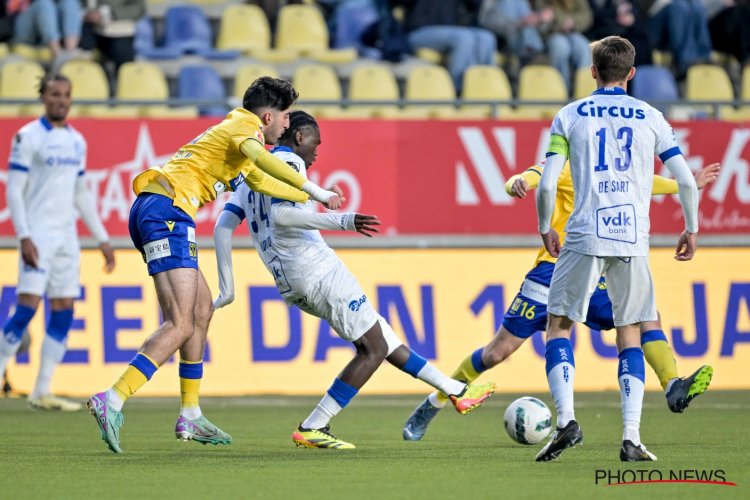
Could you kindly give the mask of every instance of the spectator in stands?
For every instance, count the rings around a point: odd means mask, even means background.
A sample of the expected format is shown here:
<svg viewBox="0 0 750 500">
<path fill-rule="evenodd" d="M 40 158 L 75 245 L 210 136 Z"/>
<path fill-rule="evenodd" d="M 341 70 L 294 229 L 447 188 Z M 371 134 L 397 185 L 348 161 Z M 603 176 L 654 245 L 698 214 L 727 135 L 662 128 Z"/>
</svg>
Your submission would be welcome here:
<svg viewBox="0 0 750 500">
<path fill-rule="evenodd" d="M 548 9 L 540 12 L 534 11 L 529 0 L 483 0 L 479 15 L 479 24 L 498 35 L 505 43 L 510 52 L 518 57 L 522 67 L 544 53 L 545 49 L 544 43 L 540 30 L 540 26 L 549 24 L 552 20 L 552 10 Z"/>
<path fill-rule="evenodd" d="M 649 14 L 649 32 L 653 38 L 653 44 L 656 49 L 670 52 L 672 56 L 672 64 L 677 79 L 683 79 L 687 72 L 688 67 L 699 62 L 709 60 L 712 48 L 705 9 L 699 0 L 638 0 L 637 4 L 640 10 Z"/>
<path fill-rule="evenodd" d="M 134 46 L 134 38 L 137 21 L 146 14 L 145 0 L 87 0 L 83 23 L 81 47 L 86 50 L 98 49 L 103 57 L 103 63 L 109 74 L 114 74 L 124 62 L 132 61 L 135 55 Z"/>
<path fill-rule="evenodd" d="M 635 66 L 648 65 L 653 63 L 652 53 L 653 49 L 648 32 L 647 23 L 630 0 L 588 0 L 593 13 L 593 23 L 590 29 L 585 33 L 590 40 L 598 40 L 611 35 L 617 35 L 627 39 L 633 44 L 636 50 Z"/>
<path fill-rule="evenodd" d="M 559 70 L 569 90 L 572 89 L 572 75 L 578 68 L 591 66 L 592 62 L 589 41 L 582 33 L 590 28 L 593 16 L 587 0 L 537 0 L 536 5 L 540 12 L 552 11 L 552 19 L 550 23 L 542 28 L 547 34 L 547 49 L 552 65 Z"/>
<path fill-rule="evenodd" d="M 392 0 L 392 6 L 403 6 L 405 10 L 404 22 L 409 42 L 414 49 L 429 48 L 442 53 L 447 57 L 447 66 L 457 90 L 461 89 L 463 72 L 471 65 L 494 65 L 497 46 L 495 35 L 486 29 L 459 24 L 461 19 L 466 17 L 466 13 L 477 7 L 473 0 Z"/>
<path fill-rule="evenodd" d="M 750 0 L 703 0 L 706 11 L 710 36 L 713 47 L 717 51 L 733 55 L 743 66 L 750 64 Z"/>
<path fill-rule="evenodd" d="M 82 9 L 79 0 L 10 0 L 10 3 L 18 10 L 8 10 L 18 12 L 15 21 L 13 43 L 20 44 L 36 45 L 39 41 L 49 47 L 55 57 L 59 56 L 64 51 L 72 52 L 78 47 L 80 38 L 82 21 Z"/>
</svg>

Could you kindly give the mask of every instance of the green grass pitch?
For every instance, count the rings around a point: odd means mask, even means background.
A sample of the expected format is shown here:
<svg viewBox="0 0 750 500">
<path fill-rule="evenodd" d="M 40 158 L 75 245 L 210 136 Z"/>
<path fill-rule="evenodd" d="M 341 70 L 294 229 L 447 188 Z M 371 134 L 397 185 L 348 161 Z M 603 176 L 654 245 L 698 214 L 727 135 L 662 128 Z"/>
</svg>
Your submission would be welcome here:
<svg viewBox="0 0 750 500">
<path fill-rule="evenodd" d="M 333 421 L 332 431 L 359 447 L 350 451 L 295 448 L 289 437 L 294 428 L 308 413 L 319 398 L 291 397 L 203 398 L 202 407 L 207 417 L 234 436 L 232 446 L 213 446 L 175 440 L 173 430 L 179 401 L 135 397 L 125 408 L 126 420 L 122 435 L 123 455 L 108 452 L 89 413 L 52 413 L 28 411 L 25 399 L 0 399 L 0 498 L 14 499 L 31 498 L 181 498 L 319 498 L 324 499 L 421 498 L 481 499 L 486 498 L 574 499 L 589 498 L 750 498 L 750 461 L 748 421 L 750 391 L 710 391 L 694 401 L 684 414 L 669 413 L 662 394 L 646 394 L 642 428 L 642 439 L 659 458 L 657 463 L 622 464 L 618 458 L 621 423 L 618 393 L 577 394 L 577 416 L 584 433 L 584 445 L 565 452 L 557 463 L 535 463 L 533 458 L 542 445 L 524 446 L 511 442 L 503 428 L 502 415 L 507 404 L 520 395 L 496 394 L 485 406 L 464 417 L 448 407 L 438 416 L 422 442 L 404 442 L 401 437 L 402 424 L 421 397 L 360 396 Z M 660 471 L 666 480 L 671 471 L 723 471 L 725 480 L 738 486 L 683 483 L 605 485 L 605 480 L 596 481 L 597 469 L 620 475 L 625 471 Z M 551 405 L 550 395 L 535 395 Z"/>
</svg>

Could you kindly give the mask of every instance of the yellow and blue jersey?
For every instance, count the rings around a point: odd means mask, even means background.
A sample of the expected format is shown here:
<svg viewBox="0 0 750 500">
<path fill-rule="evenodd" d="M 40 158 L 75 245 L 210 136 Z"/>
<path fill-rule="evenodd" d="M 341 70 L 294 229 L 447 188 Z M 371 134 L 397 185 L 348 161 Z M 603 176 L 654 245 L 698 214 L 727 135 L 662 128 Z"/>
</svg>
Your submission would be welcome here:
<svg viewBox="0 0 750 500">
<path fill-rule="evenodd" d="M 132 186 L 137 195 L 143 192 L 161 194 L 173 199 L 173 204 L 194 218 L 200 207 L 209 202 L 215 200 L 218 195 L 227 189 L 233 191 L 251 175 L 257 175 L 259 169 L 240 151 L 240 145 L 247 140 L 256 140 L 263 146 L 264 142 L 262 123 L 256 115 L 242 108 L 236 108 L 230 112 L 222 122 L 208 129 L 189 143 L 181 147 L 164 167 L 152 167 L 135 178 Z"/>
</svg>

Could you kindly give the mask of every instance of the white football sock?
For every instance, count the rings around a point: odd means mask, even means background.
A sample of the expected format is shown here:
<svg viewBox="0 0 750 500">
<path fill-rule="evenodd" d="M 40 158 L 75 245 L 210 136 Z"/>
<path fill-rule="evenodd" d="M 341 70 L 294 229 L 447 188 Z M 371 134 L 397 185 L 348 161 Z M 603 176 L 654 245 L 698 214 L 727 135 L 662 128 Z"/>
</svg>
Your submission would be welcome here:
<svg viewBox="0 0 750 500">
<path fill-rule="evenodd" d="M 10 359 L 14 357 L 19 348 L 21 343 L 20 339 L 16 342 L 8 342 L 2 331 L 0 329 L 0 380 L 3 378 L 7 364 L 9 363 Z"/>
<path fill-rule="evenodd" d="M 326 393 L 313 411 L 301 425 L 304 429 L 319 429 L 325 427 L 333 417 L 341 411 L 341 407 L 332 396 Z"/>
<path fill-rule="evenodd" d="M 45 334 L 42 345 L 39 371 L 37 377 L 35 386 L 30 399 L 37 399 L 50 393 L 51 380 L 56 367 L 61 363 L 66 351 L 66 343 L 62 343 L 53 338 Z"/>
<path fill-rule="evenodd" d="M 447 395 L 456 395 L 462 392 L 467 384 L 453 379 L 444 374 L 433 365 L 431 363 L 427 362 L 419 371 L 416 378 L 423 381 Z"/>
<path fill-rule="evenodd" d="M 557 413 L 557 427 L 562 428 L 566 426 L 570 421 L 575 419 L 574 410 L 574 382 L 575 368 L 571 363 L 564 362 L 556 365 L 551 369 L 547 377 L 550 390 L 554 399 Z"/>
<path fill-rule="evenodd" d="M 107 404 L 117 411 L 121 411 L 124 405 L 124 402 L 116 391 L 112 387 L 106 391 L 107 399 Z"/>
<path fill-rule="evenodd" d="M 622 374 L 618 380 L 621 392 L 621 396 L 622 414 L 624 427 L 623 436 L 623 440 L 630 440 L 636 445 L 641 444 L 639 430 L 642 408 L 642 403 L 644 391 L 644 383 L 637 377 L 627 374 Z"/>
<path fill-rule="evenodd" d="M 433 392 L 428 396 L 428 400 L 431 405 L 436 408 L 442 408 L 446 405 L 447 401 L 443 401 L 439 400 L 437 392 Z"/>
<path fill-rule="evenodd" d="M 202 412 L 199 406 L 194 407 L 182 407 L 180 411 L 180 416 L 181 416 L 189 420 L 194 420 L 202 416 Z"/>
</svg>

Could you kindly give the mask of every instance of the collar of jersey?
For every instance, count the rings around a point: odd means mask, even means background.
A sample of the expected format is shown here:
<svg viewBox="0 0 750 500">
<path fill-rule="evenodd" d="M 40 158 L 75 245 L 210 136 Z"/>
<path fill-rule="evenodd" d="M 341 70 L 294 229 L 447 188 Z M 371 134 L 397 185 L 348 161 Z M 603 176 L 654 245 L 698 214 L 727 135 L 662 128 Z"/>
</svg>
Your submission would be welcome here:
<svg viewBox="0 0 750 500">
<path fill-rule="evenodd" d="M 289 152 L 293 152 L 293 151 L 290 147 L 284 146 L 275 146 L 275 147 L 271 149 L 271 153 L 274 153 L 278 151 Z"/>
<path fill-rule="evenodd" d="M 627 95 L 626 91 L 620 87 L 605 87 L 595 90 L 592 95 Z"/>
<path fill-rule="evenodd" d="M 42 116 L 41 118 L 40 116 L 40 121 L 45 130 L 49 131 L 53 129 L 54 127 L 46 117 L 47 116 Z M 66 129 L 68 126 L 66 123 L 64 126 Z"/>
</svg>

